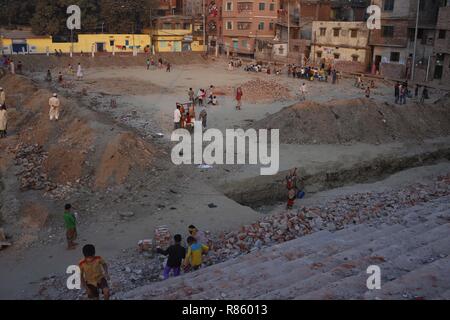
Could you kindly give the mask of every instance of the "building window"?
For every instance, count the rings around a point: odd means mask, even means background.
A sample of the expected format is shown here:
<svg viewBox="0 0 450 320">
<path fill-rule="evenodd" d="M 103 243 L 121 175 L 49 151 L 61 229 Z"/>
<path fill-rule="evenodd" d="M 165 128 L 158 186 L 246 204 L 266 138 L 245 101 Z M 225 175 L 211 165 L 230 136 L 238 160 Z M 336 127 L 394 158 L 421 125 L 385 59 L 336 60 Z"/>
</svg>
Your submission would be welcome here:
<svg viewBox="0 0 450 320">
<path fill-rule="evenodd" d="M 320 36 L 325 36 L 326 34 L 326 28 L 320 28 Z"/>
<path fill-rule="evenodd" d="M 247 48 L 248 43 L 247 40 L 242 40 L 241 43 L 242 48 Z"/>
<path fill-rule="evenodd" d="M 189 30 L 190 28 L 190 23 L 184 23 L 183 26 L 184 31 L 185 30 Z"/>
<path fill-rule="evenodd" d="M 445 39 L 446 37 L 446 30 L 439 30 L 438 37 L 438 39 Z"/>
<path fill-rule="evenodd" d="M 394 4 L 395 0 L 384 0 L 384 11 L 393 11 L 394 9 Z"/>
<path fill-rule="evenodd" d="M 129 46 L 129 40 L 125 40 L 125 46 Z"/>
<path fill-rule="evenodd" d="M 110 45 L 112 48 L 115 44 L 115 41 L 114 40 L 110 40 Z"/>
<path fill-rule="evenodd" d="M 357 54 L 353 54 L 352 57 L 352 61 L 354 62 L 358 62 L 358 60 L 359 56 Z"/>
<path fill-rule="evenodd" d="M 390 57 L 390 62 L 399 62 L 400 60 L 400 53 L 398 52 L 391 52 Z"/>
<path fill-rule="evenodd" d="M 323 52 L 319 51 L 315 54 L 318 56 L 316 57 L 320 59 L 322 57 L 322 53 Z"/>
<path fill-rule="evenodd" d="M 245 11 L 249 11 L 253 10 L 253 3 L 249 2 L 242 2 L 244 3 L 239 3 L 237 4 L 238 8 L 237 6 L 239 12 Z"/>
<path fill-rule="evenodd" d="M 270 11 L 274 11 L 275 5 L 274 3 L 270 3 L 269 7 Z"/>
<path fill-rule="evenodd" d="M 237 22 L 237 29 L 240 30 L 246 30 L 250 29 L 251 25 L 251 23 L 249 22 Z"/>
<path fill-rule="evenodd" d="M 265 9 L 265 3 L 259 3 L 259 11 L 264 11 Z"/>
<path fill-rule="evenodd" d="M 226 11 L 232 11 L 232 2 L 226 2 Z"/>
<path fill-rule="evenodd" d="M 340 55 L 339 53 L 335 53 L 333 54 L 334 58 L 335 59 L 339 59 Z"/>
<path fill-rule="evenodd" d="M 394 26 L 382 26 L 382 33 L 383 37 L 390 38 L 392 38 L 394 35 Z"/>
<path fill-rule="evenodd" d="M 203 44 L 203 40 L 199 40 L 198 42 L 201 47 Z"/>
<path fill-rule="evenodd" d="M 226 30 L 232 30 L 233 28 L 233 26 L 232 21 L 227 21 L 226 24 Z"/>
<path fill-rule="evenodd" d="M 269 25 L 269 30 L 274 30 L 274 23 L 270 22 Z"/>
<path fill-rule="evenodd" d="M 180 23 L 176 23 L 175 25 L 175 29 L 177 30 L 181 29 L 181 24 Z"/>
<path fill-rule="evenodd" d="M 357 38 L 358 30 L 356 29 L 351 29 L 350 32 L 351 38 Z"/>
<path fill-rule="evenodd" d="M 260 22 L 258 25 L 258 30 L 264 30 L 264 22 Z"/>
<path fill-rule="evenodd" d="M 334 28 L 333 31 L 333 36 L 335 37 L 339 37 L 340 33 L 340 29 L 338 28 Z"/>
</svg>

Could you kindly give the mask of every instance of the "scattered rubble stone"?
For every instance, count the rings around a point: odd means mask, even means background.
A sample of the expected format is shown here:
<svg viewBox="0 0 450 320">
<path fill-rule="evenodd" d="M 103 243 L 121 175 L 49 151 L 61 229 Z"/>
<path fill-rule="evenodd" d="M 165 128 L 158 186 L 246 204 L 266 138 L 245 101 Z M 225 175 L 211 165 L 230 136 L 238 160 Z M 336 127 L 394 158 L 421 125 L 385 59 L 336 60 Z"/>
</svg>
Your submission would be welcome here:
<svg viewBox="0 0 450 320">
<path fill-rule="evenodd" d="M 57 186 L 49 180 L 48 176 L 43 172 L 42 167 L 44 160 L 48 157 L 48 153 L 44 151 L 43 146 L 36 144 L 30 145 L 22 144 L 18 144 L 15 156 L 15 165 L 20 167 L 19 172 L 16 174 L 20 183 L 20 191 L 35 190 L 44 190 L 49 191 L 55 189 Z"/>
</svg>

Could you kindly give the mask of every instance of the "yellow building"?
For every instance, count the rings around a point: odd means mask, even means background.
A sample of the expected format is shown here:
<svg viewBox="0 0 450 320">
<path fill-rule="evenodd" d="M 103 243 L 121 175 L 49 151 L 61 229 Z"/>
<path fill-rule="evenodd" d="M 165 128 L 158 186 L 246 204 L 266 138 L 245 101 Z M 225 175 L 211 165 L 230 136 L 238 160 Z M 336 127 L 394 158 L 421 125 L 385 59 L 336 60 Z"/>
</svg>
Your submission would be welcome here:
<svg viewBox="0 0 450 320">
<path fill-rule="evenodd" d="M 73 53 L 107 52 L 133 52 L 133 48 L 136 48 L 138 52 L 149 52 L 151 45 L 150 35 L 146 34 L 80 34 L 77 39 L 73 44 Z M 51 36 L 19 36 L 4 34 L 1 41 L 1 50 L 4 54 L 19 53 L 39 54 L 52 53 L 56 50 L 65 53 L 70 53 L 72 46 L 72 42 L 57 42 L 53 41 Z"/>
<path fill-rule="evenodd" d="M 200 52 L 204 51 L 206 47 L 203 42 L 203 32 L 201 20 L 190 17 L 178 16 L 166 16 L 164 17 L 160 17 L 153 20 L 154 29 L 151 32 L 151 38 L 156 52 L 187 52 L 191 51 Z"/>
</svg>

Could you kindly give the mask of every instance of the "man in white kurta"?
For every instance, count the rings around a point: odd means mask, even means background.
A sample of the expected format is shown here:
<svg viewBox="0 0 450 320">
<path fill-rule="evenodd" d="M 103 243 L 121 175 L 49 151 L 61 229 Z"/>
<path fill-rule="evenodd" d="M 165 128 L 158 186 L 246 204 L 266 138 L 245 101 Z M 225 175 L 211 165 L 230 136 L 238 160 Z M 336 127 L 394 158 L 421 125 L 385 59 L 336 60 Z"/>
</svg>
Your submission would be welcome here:
<svg viewBox="0 0 450 320">
<path fill-rule="evenodd" d="M 3 88 L 0 87 L 0 106 L 3 105 L 5 105 L 6 99 L 6 95 Z"/>
<path fill-rule="evenodd" d="M 52 97 L 49 100 L 50 111 L 49 112 L 50 119 L 51 121 L 55 119 L 56 120 L 60 119 L 59 118 L 60 101 L 55 92 Z"/>
</svg>

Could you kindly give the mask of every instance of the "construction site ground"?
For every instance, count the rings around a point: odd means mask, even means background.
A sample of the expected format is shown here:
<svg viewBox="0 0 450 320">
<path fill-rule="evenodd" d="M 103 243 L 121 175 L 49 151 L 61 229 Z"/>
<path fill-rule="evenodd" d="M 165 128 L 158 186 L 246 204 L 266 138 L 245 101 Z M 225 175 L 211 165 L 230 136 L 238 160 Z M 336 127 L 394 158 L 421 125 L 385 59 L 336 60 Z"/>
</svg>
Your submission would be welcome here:
<svg viewBox="0 0 450 320">
<path fill-rule="evenodd" d="M 167 225 L 172 234 L 180 233 L 185 237 L 190 223 L 211 232 L 214 239 L 260 220 L 285 212 L 286 188 L 283 180 L 290 169 L 297 168 L 305 183 L 306 198 L 296 201 L 295 211 L 363 192 L 386 193 L 404 189 L 415 183 L 429 183 L 450 173 L 450 101 L 445 91 L 432 90 L 430 99 L 423 105 L 411 98 L 406 105 L 394 105 L 393 83 L 377 79 L 370 99 L 364 98 L 364 90 L 354 86 L 354 78 L 344 76 L 335 84 L 289 78 L 286 74 L 272 75 L 227 69 L 227 61 L 220 59 L 205 59 L 198 55 L 166 56 L 173 63 L 171 72 L 156 68 L 146 69 L 145 57 L 77 57 L 71 60 L 67 57 L 23 56 L 24 75 L 3 75 L 0 84 L 6 91 L 9 116 L 8 138 L 0 140 L 0 228 L 4 229 L 11 246 L 0 251 L 0 298 L 57 299 L 80 299 L 83 293 L 65 290 L 66 268 L 82 259 L 81 250 L 66 251 L 62 216 L 64 203 L 71 203 L 79 216 L 78 243 L 95 243 L 98 253 L 111 263 L 113 297 L 125 297 L 124 293 L 159 280 L 162 260 L 156 256 L 139 254 L 136 249 L 139 240 L 152 238 L 156 226 Z M 207 107 L 208 127 L 222 130 L 235 128 L 280 129 L 280 172 L 274 176 L 260 176 L 258 165 L 213 165 L 209 170 L 194 165 L 174 166 L 170 159 L 174 109 L 177 102 L 188 102 L 188 88 L 208 90 L 213 84 L 220 104 Z M 57 91 L 62 103 L 61 121 L 48 121 L 48 98 Z M 75 66 L 80 61 L 84 68 L 84 78 L 80 81 L 66 74 L 68 62 Z M 235 111 L 234 90 L 240 85 L 244 91 L 242 111 Z M 232 246 L 229 252 L 211 263 L 217 263 L 232 255 L 247 253 Z M 300 102 L 300 86 L 304 81 L 308 87 L 307 102 Z M 51 69 L 54 80 L 50 83 L 44 80 L 47 69 Z M 61 86 L 56 80 L 59 71 L 63 72 L 65 85 Z M 445 195 L 437 192 L 433 199 Z"/>
</svg>

